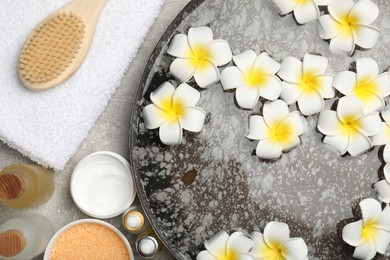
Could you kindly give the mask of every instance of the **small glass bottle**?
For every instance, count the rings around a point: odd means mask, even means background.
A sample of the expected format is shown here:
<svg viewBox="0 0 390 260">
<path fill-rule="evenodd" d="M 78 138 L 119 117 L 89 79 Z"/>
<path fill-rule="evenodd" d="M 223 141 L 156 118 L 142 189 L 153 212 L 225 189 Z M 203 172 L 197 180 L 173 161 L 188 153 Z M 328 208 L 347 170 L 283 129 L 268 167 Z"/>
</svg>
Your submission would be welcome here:
<svg viewBox="0 0 390 260">
<path fill-rule="evenodd" d="M 142 233 L 137 237 L 135 246 L 137 251 L 139 255 L 145 258 L 153 258 L 155 257 L 161 252 L 162 248 L 162 244 L 156 234 L 150 226 L 146 231 Z"/>
<path fill-rule="evenodd" d="M 14 164 L 4 168 L 0 173 L 0 203 L 12 208 L 22 208 L 31 206 L 40 205 L 48 201 L 54 192 L 54 179 L 53 174 L 48 170 L 38 165 Z"/>
<path fill-rule="evenodd" d="M 122 223 L 125 229 L 130 232 L 136 234 L 140 233 L 144 231 L 145 231 L 148 226 L 147 222 L 141 210 L 136 206 L 132 206 L 122 214 Z"/>
<path fill-rule="evenodd" d="M 54 229 L 48 218 L 38 215 L 27 215 L 29 216 L 16 217 L 7 221 L 0 225 L 0 258 L 9 260 L 20 259 L 31 259 L 43 253 L 49 241 L 54 233 Z"/>
</svg>

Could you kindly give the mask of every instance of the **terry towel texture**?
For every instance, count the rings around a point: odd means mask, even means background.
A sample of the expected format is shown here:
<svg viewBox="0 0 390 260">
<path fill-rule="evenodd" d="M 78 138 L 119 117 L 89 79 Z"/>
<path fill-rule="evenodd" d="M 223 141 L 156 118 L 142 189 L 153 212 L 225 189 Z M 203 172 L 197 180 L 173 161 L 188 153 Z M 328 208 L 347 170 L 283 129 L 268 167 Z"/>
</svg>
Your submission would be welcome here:
<svg viewBox="0 0 390 260">
<path fill-rule="evenodd" d="M 95 36 L 89 53 L 81 67 L 72 78 L 56 88 L 39 92 L 34 92 L 27 89 L 20 83 L 17 73 L 19 54 L 26 38 L 39 22 L 53 12 L 71 2 L 70 0 L 1 0 L 0 5 L 0 139 L 23 154 L 42 165 L 51 167 L 57 170 L 61 170 L 80 145 L 107 104 L 111 96 L 120 84 L 122 77 L 159 12 L 164 0 L 109 0 L 102 13 L 96 29 Z"/>
</svg>

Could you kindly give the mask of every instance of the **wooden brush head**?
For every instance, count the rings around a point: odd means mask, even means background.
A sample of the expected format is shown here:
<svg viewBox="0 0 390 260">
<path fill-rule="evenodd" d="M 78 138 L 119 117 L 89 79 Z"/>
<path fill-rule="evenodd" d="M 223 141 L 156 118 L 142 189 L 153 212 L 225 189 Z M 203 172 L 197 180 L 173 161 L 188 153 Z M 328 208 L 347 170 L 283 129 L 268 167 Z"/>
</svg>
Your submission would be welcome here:
<svg viewBox="0 0 390 260">
<path fill-rule="evenodd" d="M 10 200 L 15 199 L 21 195 L 25 190 L 25 185 L 22 179 L 19 177 L 13 174 L 6 173 L 0 175 L 0 198 L 7 200 Z"/>
<path fill-rule="evenodd" d="M 12 257 L 18 254 L 24 249 L 25 245 L 25 240 L 22 233 L 20 231 L 16 230 L 10 230 L 0 234 L 0 256 L 7 257 Z"/>
<path fill-rule="evenodd" d="M 43 89 L 55 86 L 68 78 L 60 77 L 69 68 L 80 51 L 85 34 L 85 25 L 80 17 L 70 12 L 61 12 L 53 15 L 36 27 L 27 40 L 22 50 L 19 62 L 19 76 L 24 85 L 30 88 L 37 89 Z"/>
</svg>

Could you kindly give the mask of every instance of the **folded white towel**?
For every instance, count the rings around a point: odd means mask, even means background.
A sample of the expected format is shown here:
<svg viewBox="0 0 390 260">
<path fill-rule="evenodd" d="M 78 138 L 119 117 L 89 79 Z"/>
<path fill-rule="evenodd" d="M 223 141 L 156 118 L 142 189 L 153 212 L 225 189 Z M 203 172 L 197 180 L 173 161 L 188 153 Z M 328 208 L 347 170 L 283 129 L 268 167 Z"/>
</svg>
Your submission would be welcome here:
<svg viewBox="0 0 390 260">
<path fill-rule="evenodd" d="M 34 92 L 27 89 L 21 84 L 17 75 L 17 68 L 20 51 L 26 38 L 39 22 L 53 12 L 69 3 L 71 0 L 1 0 L 0 6 L 0 139 L 9 145 L 40 164 L 59 170 L 63 169 L 66 163 L 75 152 L 107 104 L 111 96 L 119 85 L 123 75 L 136 53 L 146 34 L 159 12 L 164 0 L 109 0 L 101 15 L 90 51 L 85 61 L 73 77 L 58 87 L 40 92 Z"/>
</svg>

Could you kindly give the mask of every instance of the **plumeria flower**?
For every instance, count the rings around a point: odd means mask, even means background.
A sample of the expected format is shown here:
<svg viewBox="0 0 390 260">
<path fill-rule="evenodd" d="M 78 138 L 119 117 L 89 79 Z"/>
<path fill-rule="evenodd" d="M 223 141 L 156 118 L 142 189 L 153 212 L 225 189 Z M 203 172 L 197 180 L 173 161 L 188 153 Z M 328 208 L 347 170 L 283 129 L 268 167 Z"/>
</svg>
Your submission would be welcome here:
<svg viewBox="0 0 390 260">
<path fill-rule="evenodd" d="M 337 74 L 334 79 L 333 86 L 343 94 L 358 97 L 363 104 L 365 114 L 373 112 L 384 107 L 385 103 L 383 99 L 384 98 L 390 95 L 390 81 L 388 72 L 379 75 L 379 69 L 376 61 L 370 58 L 362 58 L 356 60 L 356 73 L 351 71 L 343 71 Z"/>
<path fill-rule="evenodd" d="M 200 252 L 197 256 L 196 260 L 255 260 L 255 258 L 251 255 L 249 253 L 250 248 L 255 244 L 251 239 L 247 237 L 241 232 L 235 232 L 229 236 L 227 232 L 223 231 L 220 231 L 212 237 L 204 242 L 206 250 Z"/>
<path fill-rule="evenodd" d="M 382 111 L 382 117 L 385 122 L 382 122 L 381 126 L 380 131 L 377 135 L 373 136 L 372 140 L 374 145 L 385 145 L 383 153 L 383 157 L 386 163 L 383 170 L 384 172 L 385 180 L 382 180 L 374 184 L 374 187 L 378 194 L 378 198 L 382 201 L 386 203 L 390 203 L 390 144 L 390 110 Z"/>
<path fill-rule="evenodd" d="M 316 55 L 306 54 L 303 59 L 303 62 L 293 57 L 288 57 L 283 60 L 278 75 L 283 79 L 281 97 L 289 105 L 298 101 L 299 110 L 305 115 L 312 115 L 321 112 L 324 107 L 324 98 L 333 98 L 335 95 L 335 91 L 332 86 L 333 80 L 333 75 L 326 73 L 328 65 L 328 60 L 324 57 Z"/>
<path fill-rule="evenodd" d="M 287 14 L 293 11 L 295 18 L 299 24 L 304 24 L 313 21 L 318 20 L 320 13 L 318 6 L 325 6 L 331 4 L 334 0 L 273 0 L 274 3 L 279 10 L 280 14 L 283 15 Z"/>
<path fill-rule="evenodd" d="M 159 135 L 162 142 L 167 145 L 180 144 L 182 140 L 182 135 L 183 129 L 193 132 L 200 132 L 203 127 L 206 115 L 206 112 L 200 108 L 195 106 L 200 99 L 200 93 L 195 89 L 191 87 L 187 84 L 183 83 L 176 88 L 168 82 L 166 82 L 161 85 L 153 92 L 151 93 L 150 98 L 153 103 L 148 105 L 143 109 L 142 114 L 147 129 L 154 129 L 159 128 Z"/>
<path fill-rule="evenodd" d="M 287 104 L 281 100 L 277 100 L 263 105 L 263 116 L 255 115 L 251 116 L 249 120 L 249 133 L 246 138 L 253 140 L 259 140 L 256 150 L 256 155 L 260 158 L 274 160 L 280 158 L 282 151 L 286 152 L 294 148 L 300 144 L 299 136 L 303 133 L 305 127 L 298 111 L 295 111 L 290 113 Z"/>
<path fill-rule="evenodd" d="M 308 253 L 308 249 L 306 244 L 302 238 L 290 238 L 290 231 L 288 225 L 284 223 L 276 222 L 271 222 L 266 225 L 264 231 L 264 235 L 256 231 L 252 233 L 252 237 L 255 243 L 250 252 L 257 258 L 255 259 L 264 260 L 304 260 L 308 259 L 307 255 Z"/>
<path fill-rule="evenodd" d="M 350 245 L 356 247 L 353 256 L 354 258 L 363 259 L 373 259 L 377 252 L 383 255 L 390 242 L 390 209 L 388 205 L 383 211 L 379 202 L 373 199 L 364 199 L 359 204 L 362 214 L 362 220 L 348 224 L 343 228 L 342 233 L 343 240 Z"/>
<path fill-rule="evenodd" d="M 227 42 L 223 40 L 213 40 L 213 33 L 209 27 L 199 27 L 195 28 L 190 28 L 188 32 L 188 36 L 184 34 L 178 34 L 174 36 L 168 48 L 167 52 L 171 55 L 177 57 L 170 66 L 170 71 L 172 75 L 182 82 L 186 82 L 193 77 L 198 85 L 203 88 L 218 82 L 220 78 L 220 74 L 217 66 L 221 66 L 230 62 L 232 58 L 232 52 Z"/>
<path fill-rule="evenodd" d="M 326 110 L 322 112 L 319 117 L 318 126 L 319 131 L 326 136 L 323 141 L 325 143 L 334 147 L 342 154 L 349 152 L 350 155 L 357 156 L 370 149 L 373 145 L 371 141 L 368 137 L 375 135 L 379 132 L 381 121 L 378 113 L 363 115 L 363 106 L 361 101 L 357 97 L 351 96 L 341 97 L 337 106 L 337 111 Z"/>
<path fill-rule="evenodd" d="M 264 52 L 258 56 L 253 50 L 248 50 L 232 58 L 236 66 L 229 67 L 223 70 L 221 74 L 221 83 L 224 89 L 225 90 L 232 89 L 236 89 L 236 98 L 238 105 L 242 107 L 242 108 L 251 109 L 256 105 L 260 97 L 270 100 L 276 100 L 279 96 L 281 92 L 281 84 L 280 79 L 274 75 L 280 69 L 280 64 L 275 61 Z"/>
<path fill-rule="evenodd" d="M 355 44 L 363 48 L 368 49 L 372 48 L 377 42 L 381 31 L 377 28 L 370 25 L 377 19 L 379 12 L 378 6 L 370 0 L 359 0 L 356 4 L 351 0 L 338 0 L 327 6 L 328 8 L 329 14 L 324 15 L 319 18 L 320 32 L 320 37 L 324 39 L 330 39 L 330 49 L 332 53 L 338 54 L 347 53 L 351 56 L 355 49 Z"/>
</svg>

